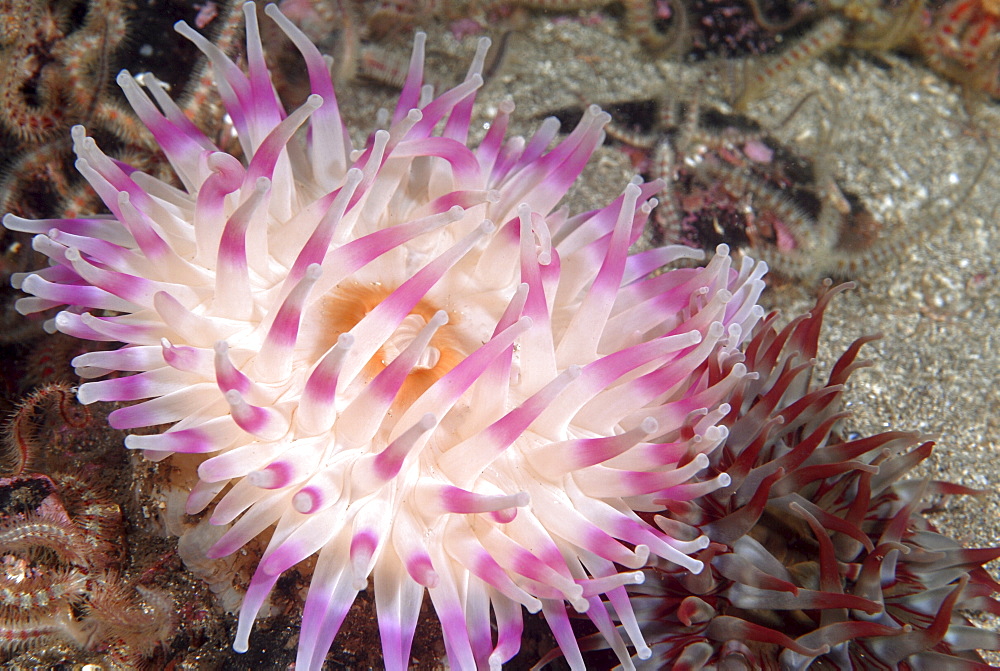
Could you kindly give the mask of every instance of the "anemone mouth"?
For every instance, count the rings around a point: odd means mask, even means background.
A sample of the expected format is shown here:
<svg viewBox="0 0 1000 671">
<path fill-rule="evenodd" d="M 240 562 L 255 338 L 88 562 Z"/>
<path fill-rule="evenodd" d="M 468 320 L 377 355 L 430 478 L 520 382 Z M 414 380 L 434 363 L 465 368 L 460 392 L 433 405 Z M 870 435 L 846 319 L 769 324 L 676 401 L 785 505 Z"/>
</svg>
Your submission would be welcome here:
<svg viewBox="0 0 1000 671">
<path fill-rule="evenodd" d="M 367 362 L 362 370 L 362 378 L 369 381 L 373 379 L 395 360 L 418 339 L 422 330 L 435 321 L 435 316 L 444 313 L 446 322 L 437 327 L 407 376 L 394 401 L 394 409 L 406 408 L 433 384 L 466 358 L 470 349 L 463 344 L 462 315 L 456 310 L 445 310 L 434 301 L 426 297 L 419 301 L 401 321 L 399 325 Z M 365 284 L 345 281 L 322 297 L 316 312 L 315 342 L 311 347 L 312 357 L 317 360 L 333 347 L 342 334 L 348 333 L 364 320 L 394 291 L 397 287 L 376 282 Z"/>
</svg>

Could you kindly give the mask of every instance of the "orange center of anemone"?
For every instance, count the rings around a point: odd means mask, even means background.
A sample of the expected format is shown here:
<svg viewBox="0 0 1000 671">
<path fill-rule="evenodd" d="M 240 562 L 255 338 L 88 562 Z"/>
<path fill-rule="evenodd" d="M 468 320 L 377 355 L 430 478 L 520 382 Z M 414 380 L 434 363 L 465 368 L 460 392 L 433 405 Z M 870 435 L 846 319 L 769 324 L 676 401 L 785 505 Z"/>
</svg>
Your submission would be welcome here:
<svg viewBox="0 0 1000 671">
<path fill-rule="evenodd" d="M 317 344 L 317 359 L 334 345 L 341 334 L 349 331 L 395 290 L 395 287 L 378 284 L 342 283 L 321 300 L 320 315 L 324 328 Z M 436 331 L 397 395 L 393 405 L 394 409 L 406 408 L 432 385 L 465 358 L 467 354 L 461 343 L 456 315 L 449 311 L 449 322 Z M 363 370 L 366 379 L 371 380 L 394 360 L 412 342 L 440 308 L 425 298 L 419 302 L 380 349 L 370 359 Z"/>
</svg>

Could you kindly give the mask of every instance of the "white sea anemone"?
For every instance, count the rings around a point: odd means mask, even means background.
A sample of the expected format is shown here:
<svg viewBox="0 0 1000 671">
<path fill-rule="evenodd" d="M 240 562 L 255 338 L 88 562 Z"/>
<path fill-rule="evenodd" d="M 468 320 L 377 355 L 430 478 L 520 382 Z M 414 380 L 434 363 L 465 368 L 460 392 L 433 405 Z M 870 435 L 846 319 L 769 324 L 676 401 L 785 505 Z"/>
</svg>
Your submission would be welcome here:
<svg viewBox="0 0 1000 671">
<path fill-rule="evenodd" d="M 121 349 L 83 354 L 73 361 L 81 377 L 135 372 L 80 386 L 80 401 L 134 402 L 110 413 L 111 425 L 125 429 L 171 424 L 158 435 L 129 435 L 125 444 L 157 460 L 182 452 L 202 458 L 186 510 L 229 528 L 208 554 L 223 557 L 270 530 L 270 540 L 242 603 L 235 649 L 247 650 L 252 623 L 282 572 L 317 554 L 302 620 L 297 669 L 319 669 L 358 591 L 373 583 L 386 669 L 405 669 L 425 589 L 436 608 L 451 668 L 499 667 L 519 650 L 523 608 L 542 612 L 573 669 L 584 668 L 565 605 L 588 614 L 628 668 L 630 655 L 603 602 L 609 603 L 640 658 L 649 654 L 622 586 L 642 581 L 641 569 L 653 556 L 697 573 L 703 566 L 687 555 L 707 545 L 707 538 L 677 540 L 638 514 L 663 511 L 663 500 L 685 501 L 726 484 L 728 478 L 694 479 L 723 438 L 726 394 L 747 371 L 741 363 L 721 368 L 757 322 L 764 267 L 746 260 L 737 271 L 723 247 L 706 267 L 654 272 L 693 250 L 665 248 L 629 255 L 653 205 L 659 183 L 631 184 L 605 209 L 573 216 L 555 208 L 602 139 L 608 115 L 592 106 L 572 133 L 555 143 L 559 123 L 547 120 L 530 140 L 504 137 L 513 104 L 503 104 L 477 149 L 466 146 L 471 114 L 487 44 L 484 40 L 463 83 L 435 98 L 421 88 L 424 35 L 417 36 L 409 73 L 389 129 L 375 132 L 369 145 L 355 151 L 341 120 L 327 65 L 316 47 L 272 5 L 265 10 L 303 54 L 314 95 L 286 115 L 264 62 L 253 3 L 246 4 L 248 75 L 186 24 L 177 28 L 209 57 L 245 160 L 223 153 L 190 123 L 154 78 L 120 74 L 118 82 L 178 173 L 180 190 L 108 158 L 80 126 L 72 130 L 79 168 L 112 213 L 85 219 L 30 221 L 6 215 L 7 228 L 36 233 L 33 246 L 51 259 L 50 267 L 14 279 L 30 296 L 17 304 L 23 314 L 68 305 L 54 317 L 54 328 L 82 339 L 123 342 Z"/>
</svg>

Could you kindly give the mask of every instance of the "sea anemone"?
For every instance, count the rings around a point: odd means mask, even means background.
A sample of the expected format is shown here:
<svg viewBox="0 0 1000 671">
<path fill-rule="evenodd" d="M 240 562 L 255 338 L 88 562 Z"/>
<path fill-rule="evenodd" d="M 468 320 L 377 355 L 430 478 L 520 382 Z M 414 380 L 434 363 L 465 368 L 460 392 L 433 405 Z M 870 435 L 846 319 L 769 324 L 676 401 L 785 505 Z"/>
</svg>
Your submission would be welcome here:
<svg viewBox="0 0 1000 671">
<path fill-rule="evenodd" d="M 630 255 L 662 184 L 632 184 L 604 209 L 571 216 L 557 205 L 602 140 L 608 115 L 591 106 L 574 131 L 555 143 L 560 124 L 550 119 L 529 139 L 504 137 L 513 105 L 503 103 L 477 149 L 466 144 L 487 43 L 484 39 L 463 82 L 435 98 L 422 85 L 424 37 L 418 33 L 406 81 L 388 130 L 376 130 L 367 146 L 356 151 L 341 120 L 327 64 L 315 46 L 272 5 L 266 11 L 303 55 L 313 93 L 302 106 L 286 114 L 265 66 L 254 3 L 246 3 L 248 74 L 183 22 L 177 28 L 209 57 L 244 160 L 221 151 L 189 122 L 155 78 L 120 73 L 118 83 L 178 174 L 180 189 L 107 157 L 80 126 L 72 130 L 78 168 L 110 210 L 110 216 L 32 221 L 6 215 L 6 227 L 36 234 L 33 245 L 52 265 L 13 280 L 28 294 L 17 307 L 26 315 L 64 306 L 48 326 L 85 340 L 125 343 L 119 350 L 83 353 L 72 361 L 82 378 L 112 377 L 80 385 L 79 400 L 124 403 L 108 416 L 116 429 L 144 429 L 124 441 L 155 461 L 177 454 L 197 464 L 197 478 L 185 509 L 227 529 L 207 555 L 221 558 L 270 533 L 240 610 L 235 649 L 248 650 L 251 627 L 282 573 L 316 556 L 302 617 L 297 669 L 319 669 L 355 597 L 372 579 L 386 669 L 405 669 L 423 596 L 429 591 L 452 668 L 498 667 L 519 650 L 523 609 L 541 611 L 574 669 L 584 666 L 565 606 L 587 613 L 627 667 L 631 656 L 608 613 L 616 613 L 638 658 L 649 656 L 623 586 L 640 582 L 650 556 L 697 574 L 704 564 L 688 555 L 709 545 L 704 536 L 678 540 L 637 514 L 661 509 L 658 500 L 688 501 L 729 483 L 728 475 L 697 479 L 725 435 L 723 401 L 748 373 L 740 363 L 715 376 L 764 314 L 757 302 L 765 266 L 746 259 L 735 269 L 724 245 L 705 267 L 655 272 L 677 258 L 700 258 L 700 252 L 667 247 Z"/>
<path fill-rule="evenodd" d="M 811 386 L 822 315 L 835 290 L 824 292 L 813 310 L 778 330 L 774 313 L 761 322 L 741 355 L 723 364 L 711 377 L 726 376 L 731 365 L 745 366 L 757 376 L 745 376 L 730 399 L 731 409 L 719 424 L 729 429 L 725 443 L 711 454 L 709 472 L 728 472 L 732 483 L 692 502 L 664 502 L 670 511 L 659 520 L 661 528 L 678 537 L 707 534 L 713 543 L 695 555 L 710 567 L 695 577 L 665 566 L 650 568 L 646 582 L 631 589 L 634 611 L 653 652 L 640 668 L 685 670 L 714 669 L 848 670 L 855 669 L 988 669 L 976 649 L 1000 650 L 1000 634 L 970 626 L 959 609 L 979 610 L 1000 615 L 999 584 L 981 566 L 1000 555 L 1000 549 L 968 549 L 937 531 L 923 514 L 938 508 L 951 496 L 979 493 L 954 483 L 900 479 L 931 454 L 932 445 L 913 433 L 896 431 L 847 438 L 839 432 L 843 386 L 852 372 L 868 363 L 856 360 L 862 345 L 873 338 L 859 338 L 836 362 L 825 385 Z"/>
</svg>

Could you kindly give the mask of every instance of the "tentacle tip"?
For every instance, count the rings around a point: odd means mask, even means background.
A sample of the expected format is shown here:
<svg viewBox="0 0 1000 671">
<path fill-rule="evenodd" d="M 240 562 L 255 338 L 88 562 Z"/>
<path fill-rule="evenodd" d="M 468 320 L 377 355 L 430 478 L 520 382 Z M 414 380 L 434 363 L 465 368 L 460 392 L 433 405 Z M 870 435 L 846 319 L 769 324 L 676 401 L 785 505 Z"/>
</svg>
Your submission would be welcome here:
<svg viewBox="0 0 1000 671">
<path fill-rule="evenodd" d="M 305 515 L 311 514 L 319 508 L 320 500 L 318 495 L 313 492 L 304 489 L 292 496 L 292 507 L 298 512 Z"/>
<path fill-rule="evenodd" d="M 71 318 L 66 311 L 58 312 L 53 319 L 47 321 L 52 321 L 56 330 L 61 330 L 59 327 L 68 326 Z M 20 299 L 15 302 L 15 310 L 20 314 L 25 316 L 32 313 L 25 302 L 28 299 Z"/>
<path fill-rule="evenodd" d="M 661 177 L 650 181 L 648 183 L 657 193 L 663 189 L 667 184 L 667 180 Z M 702 251 L 701 249 L 696 251 Z"/>
<path fill-rule="evenodd" d="M 235 550 L 231 548 L 217 543 L 205 551 L 205 556 L 210 559 L 219 559 L 227 556 Z"/>
<path fill-rule="evenodd" d="M 99 391 L 93 389 L 92 383 L 86 383 L 79 386 L 76 391 L 77 401 L 83 405 L 88 405 L 100 400 L 100 396 Z"/>
<path fill-rule="evenodd" d="M 650 550 L 648 546 L 644 544 L 635 545 L 634 551 L 635 559 L 634 566 L 629 568 L 639 568 L 646 565 L 650 554 Z"/>
<path fill-rule="evenodd" d="M 647 436 L 656 434 L 659 429 L 659 424 L 655 418 L 651 417 L 647 417 L 642 420 L 641 427 L 642 430 Z"/>
</svg>

